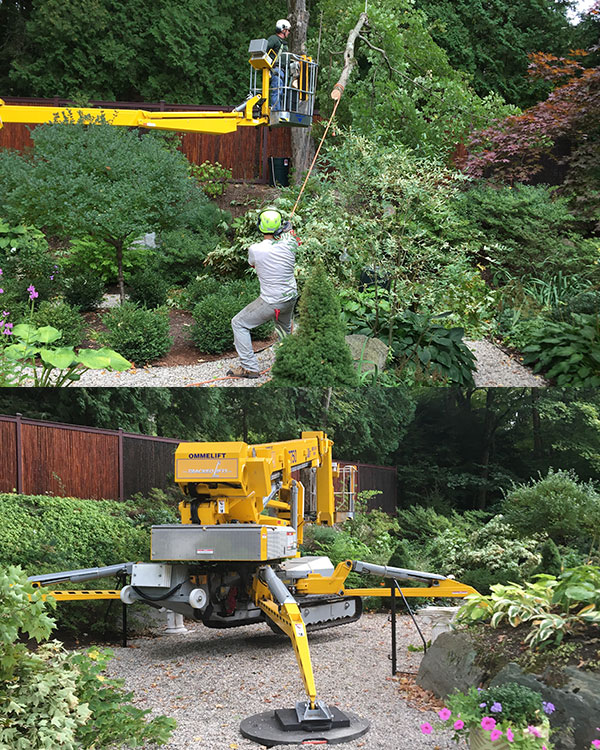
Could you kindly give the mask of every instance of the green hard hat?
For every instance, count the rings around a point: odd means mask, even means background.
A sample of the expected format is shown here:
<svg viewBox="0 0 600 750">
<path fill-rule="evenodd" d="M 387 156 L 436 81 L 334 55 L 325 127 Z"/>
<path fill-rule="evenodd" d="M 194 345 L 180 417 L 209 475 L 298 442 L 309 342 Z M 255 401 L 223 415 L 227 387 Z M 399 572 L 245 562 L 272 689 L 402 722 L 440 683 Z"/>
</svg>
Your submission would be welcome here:
<svg viewBox="0 0 600 750">
<path fill-rule="evenodd" d="M 264 234 L 271 234 L 277 231 L 281 227 L 282 221 L 282 217 L 280 213 L 276 208 L 268 207 L 261 212 L 259 216 L 258 227 L 259 231 Z"/>
</svg>

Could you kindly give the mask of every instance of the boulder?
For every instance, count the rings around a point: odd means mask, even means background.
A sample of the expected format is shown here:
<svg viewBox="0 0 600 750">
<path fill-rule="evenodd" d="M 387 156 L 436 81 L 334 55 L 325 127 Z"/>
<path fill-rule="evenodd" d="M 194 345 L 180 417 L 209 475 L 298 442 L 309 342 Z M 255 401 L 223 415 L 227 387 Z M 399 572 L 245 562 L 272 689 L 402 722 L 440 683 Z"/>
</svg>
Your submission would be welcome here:
<svg viewBox="0 0 600 750">
<path fill-rule="evenodd" d="M 372 371 L 376 369 L 380 372 L 384 370 L 389 348 L 379 339 L 370 337 L 360 334 L 353 334 L 345 337 L 346 342 L 351 350 L 354 363 L 357 368 L 359 373 Z"/>
<path fill-rule="evenodd" d="M 475 664 L 477 653 L 469 636 L 461 632 L 447 632 L 439 635 L 428 649 L 421 662 L 416 682 L 423 688 L 432 692 L 437 696 L 443 698 L 456 690 L 465 691 L 472 685 L 479 685 L 484 675 L 484 670 Z"/>
</svg>

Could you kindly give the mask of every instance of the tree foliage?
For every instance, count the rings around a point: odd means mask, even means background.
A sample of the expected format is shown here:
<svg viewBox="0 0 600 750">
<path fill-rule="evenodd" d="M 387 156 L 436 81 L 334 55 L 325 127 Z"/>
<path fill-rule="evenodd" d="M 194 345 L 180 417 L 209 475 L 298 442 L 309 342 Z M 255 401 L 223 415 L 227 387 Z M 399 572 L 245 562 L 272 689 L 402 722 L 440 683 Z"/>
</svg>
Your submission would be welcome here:
<svg viewBox="0 0 600 750">
<path fill-rule="evenodd" d="M 223 0 L 217 6 L 208 0 L 163 0 L 150 4 L 137 0 L 35 0 L 23 2 L 0 3 L 0 20 L 7 20 L 0 26 L 0 90 L 15 96 L 74 97 L 80 102 L 91 99 L 148 101 L 165 100 L 173 102 L 204 104 L 227 104 L 243 100 L 247 89 L 247 49 L 250 38 L 267 37 L 281 13 L 280 4 L 270 0 L 262 4 L 259 14 L 253 4 Z"/>
<path fill-rule="evenodd" d="M 555 86 L 548 98 L 518 115 L 512 115 L 487 128 L 474 133 L 470 141 L 471 154 L 466 163 L 466 171 L 477 178 L 486 174 L 511 183 L 527 181 L 541 170 L 544 156 L 551 156 L 553 148 L 561 138 L 570 143 L 570 151 L 562 159 L 568 170 L 562 190 L 572 198 L 575 213 L 598 222 L 600 218 L 600 192 L 598 188 L 600 171 L 600 67 L 585 68 L 580 60 L 588 54 L 583 50 L 579 50 L 567 57 L 559 57 L 546 53 L 531 54 L 530 73 L 533 77 L 550 82 Z"/>
<path fill-rule="evenodd" d="M 130 242 L 146 232 L 166 230 L 185 223 L 187 214 L 206 199 L 188 176 L 187 162 L 182 155 L 167 148 L 151 134 L 140 137 L 136 132 L 113 126 L 103 121 L 87 126 L 84 121 L 67 121 L 37 127 L 32 134 L 35 146 L 33 153 L 21 156 L 11 152 L 0 152 L 0 208 L 8 218 L 17 222 L 25 220 L 60 238 L 67 239 L 90 236 L 106 242 L 114 249 L 119 269 L 119 280 L 123 298 L 123 253 Z"/>
<path fill-rule="evenodd" d="M 463 75 L 452 68 L 444 51 L 431 37 L 425 15 L 407 1 L 383 0 L 368 6 L 368 22 L 363 28 L 355 46 L 356 67 L 352 72 L 347 93 L 342 97 L 338 110 L 339 120 L 382 142 L 402 143 L 415 149 L 419 155 L 449 154 L 473 122 L 483 124 L 502 109 L 502 102 L 496 95 L 481 99 L 468 86 Z M 329 94 L 342 69 L 342 54 L 350 31 L 364 8 L 363 0 L 354 0 L 343 5 L 337 0 L 322 0 L 320 7 L 323 12 L 323 31 L 321 57 L 320 99 L 325 112 L 331 105 Z"/>
<path fill-rule="evenodd" d="M 549 0 L 455 0 L 451 3 L 435 0 L 418 0 L 417 7 L 425 11 L 433 40 L 446 51 L 450 64 L 455 68 L 469 74 L 476 92 L 483 98 L 492 91 L 501 96 L 508 102 L 520 106 L 530 106 L 546 96 L 548 90 L 541 82 L 527 77 L 528 55 L 539 50 L 545 50 L 558 55 L 566 53 L 572 44 L 573 29 L 567 19 L 568 2 Z"/>
</svg>

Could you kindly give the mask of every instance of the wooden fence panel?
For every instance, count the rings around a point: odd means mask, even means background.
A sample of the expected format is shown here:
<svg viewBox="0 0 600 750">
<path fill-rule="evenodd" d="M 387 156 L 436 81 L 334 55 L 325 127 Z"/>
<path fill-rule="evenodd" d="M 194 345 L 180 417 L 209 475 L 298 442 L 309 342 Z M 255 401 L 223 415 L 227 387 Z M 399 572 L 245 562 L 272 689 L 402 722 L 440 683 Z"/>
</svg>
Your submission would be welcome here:
<svg viewBox="0 0 600 750">
<path fill-rule="evenodd" d="M 119 499 L 119 456 L 117 435 L 58 427 L 23 423 L 22 429 L 23 471 L 23 493 L 28 494 L 51 493 L 58 496 L 103 499 Z"/>
<path fill-rule="evenodd" d="M 391 467 L 384 467 L 366 464 L 358 464 L 358 491 L 373 490 L 378 490 L 382 493 L 370 499 L 368 503 L 368 509 L 371 510 L 377 508 L 395 516 L 397 504 L 397 472 L 395 468 Z"/>
<path fill-rule="evenodd" d="M 16 425 L 15 421 L 0 421 L 0 492 L 13 492 L 17 486 L 17 454 Z"/>
<path fill-rule="evenodd" d="M 145 495 L 153 488 L 168 489 L 174 487 L 174 456 L 177 442 L 171 442 L 138 438 L 129 435 L 123 437 L 123 482 L 124 498 L 128 499 L 134 494 L 140 492 Z"/>
</svg>

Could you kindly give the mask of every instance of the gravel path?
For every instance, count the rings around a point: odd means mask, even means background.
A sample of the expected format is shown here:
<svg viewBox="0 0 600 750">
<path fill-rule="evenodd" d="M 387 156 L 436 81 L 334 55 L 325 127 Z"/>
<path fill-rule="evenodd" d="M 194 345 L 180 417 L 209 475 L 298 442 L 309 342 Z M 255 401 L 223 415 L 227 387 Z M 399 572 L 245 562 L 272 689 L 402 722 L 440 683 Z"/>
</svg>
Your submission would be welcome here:
<svg viewBox="0 0 600 750">
<path fill-rule="evenodd" d="M 481 387 L 544 387 L 549 384 L 542 376 L 536 375 L 528 368 L 524 366 L 514 357 L 507 354 L 498 347 L 486 340 L 464 341 L 476 358 L 477 369 L 474 375 L 475 385 Z"/>
<path fill-rule="evenodd" d="M 127 688 L 134 691 L 136 705 L 176 718 L 177 728 L 166 748 L 170 750 L 241 750 L 260 747 L 239 734 L 239 723 L 245 717 L 279 707 L 292 707 L 296 701 L 305 697 L 292 647 L 288 639 L 273 634 L 266 624 L 223 630 L 214 630 L 186 622 L 190 633 L 132 640 L 129 648 L 115 648 L 115 657 L 109 666 L 111 676 L 124 678 Z M 390 652 L 390 624 L 386 614 L 365 614 L 359 622 L 311 634 L 309 639 L 318 698 L 369 719 L 372 727 L 364 737 L 339 746 L 347 750 L 424 750 L 456 748 L 448 732 L 425 737 L 418 728 L 421 723 L 436 720 L 435 713 L 409 707 L 399 692 L 397 678 L 391 679 Z M 408 643 L 419 644 L 420 640 L 410 618 L 399 616 L 397 622 L 398 670 L 417 672 L 421 654 L 406 651 Z M 425 637 L 429 637 L 427 626 L 422 626 Z"/>
<path fill-rule="evenodd" d="M 259 379 L 227 378 L 226 373 L 231 366 L 239 366 L 238 358 L 224 359 L 188 366 L 164 367 L 147 367 L 120 373 L 113 373 L 105 371 L 87 371 L 75 385 L 90 387 L 257 387 L 268 381 L 270 377 L 269 372 L 275 356 L 273 347 L 269 347 L 258 353 L 258 358 L 263 374 Z M 475 385 L 481 387 L 544 387 L 549 385 L 542 376 L 532 374 L 531 370 L 490 342 L 483 341 L 464 341 L 476 357 L 477 369 L 474 375 Z"/>
</svg>

